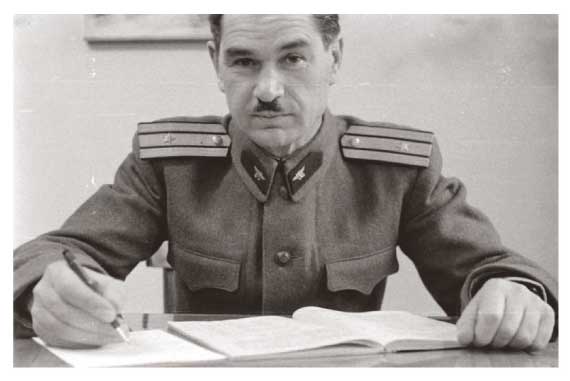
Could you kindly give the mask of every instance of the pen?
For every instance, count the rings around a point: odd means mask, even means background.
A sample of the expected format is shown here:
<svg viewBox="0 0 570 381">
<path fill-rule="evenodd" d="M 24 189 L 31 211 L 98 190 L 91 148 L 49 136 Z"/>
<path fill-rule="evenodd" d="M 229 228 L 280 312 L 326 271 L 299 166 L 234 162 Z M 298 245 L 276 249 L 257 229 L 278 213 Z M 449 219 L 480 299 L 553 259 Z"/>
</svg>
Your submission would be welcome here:
<svg viewBox="0 0 570 381">
<path fill-rule="evenodd" d="M 63 255 L 67 263 L 73 272 L 92 290 L 101 295 L 99 287 L 97 282 L 88 276 L 82 267 L 76 262 L 75 257 L 72 253 L 66 249 L 63 251 Z M 116 317 L 110 324 L 126 343 L 130 340 L 127 335 L 121 326 L 121 321 L 123 320 L 123 316 L 119 313 L 117 313 Z"/>
</svg>

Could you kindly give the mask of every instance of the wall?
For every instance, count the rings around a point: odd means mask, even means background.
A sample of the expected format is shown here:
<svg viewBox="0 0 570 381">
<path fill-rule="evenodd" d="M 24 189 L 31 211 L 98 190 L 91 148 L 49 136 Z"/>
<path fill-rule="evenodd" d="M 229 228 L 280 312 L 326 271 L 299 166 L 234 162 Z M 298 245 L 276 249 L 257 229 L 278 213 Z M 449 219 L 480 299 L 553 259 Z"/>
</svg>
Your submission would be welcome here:
<svg viewBox="0 0 570 381">
<path fill-rule="evenodd" d="M 558 25 L 556 16 L 421 16 L 367 16 L 351 15 L 342 17 L 345 51 L 341 79 L 332 92 L 331 109 L 338 114 L 352 114 L 366 119 L 392 121 L 436 132 L 444 157 L 444 173 L 462 178 L 468 189 L 468 200 L 488 214 L 502 235 L 504 243 L 537 261 L 554 274 L 558 273 L 558 169 L 557 165 L 558 101 Z M 115 170 L 128 151 L 137 122 L 172 115 L 224 114 L 226 109 L 223 96 L 218 90 L 203 43 L 119 44 L 88 45 L 82 38 L 82 15 L 20 15 L 15 17 L 14 50 L 15 90 L 14 137 L 14 246 L 61 225 L 66 217 L 102 184 L 112 181 Z M 410 310 L 422 313 L 437 313 L 441 311 L 424 289 L 410 262 L 400 254 L 401 272 L 389 279 L 385 308 Z M 141 265 L 128 277 L 129 311 L 161 311 L 160 271 Z"/>
</svg>

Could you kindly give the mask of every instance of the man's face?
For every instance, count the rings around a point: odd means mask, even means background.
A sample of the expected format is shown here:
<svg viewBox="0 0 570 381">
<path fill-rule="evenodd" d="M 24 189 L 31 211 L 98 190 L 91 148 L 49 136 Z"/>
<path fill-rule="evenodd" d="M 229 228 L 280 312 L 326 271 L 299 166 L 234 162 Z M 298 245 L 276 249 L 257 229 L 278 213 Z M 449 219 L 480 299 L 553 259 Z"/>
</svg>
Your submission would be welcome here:
<svg viewBox="0 0 570 381">
<path fill-rule="evenodd" d="M 225 93 L 230 113 L 240 129 L 246 133 L 253 142 L 279 156 L 289 154 L 309 141 L 319 128 L 327 103 L 328 90 L 334 79 L 341 58 L 341 44 L 336 40 L 326 50 L 312 15 L 224 15 L 222 21 L 222 32 L 219 52 L 215 51 L 213 43 L 208 45 L 217 73 L 221 90 Z"/>
</svg>

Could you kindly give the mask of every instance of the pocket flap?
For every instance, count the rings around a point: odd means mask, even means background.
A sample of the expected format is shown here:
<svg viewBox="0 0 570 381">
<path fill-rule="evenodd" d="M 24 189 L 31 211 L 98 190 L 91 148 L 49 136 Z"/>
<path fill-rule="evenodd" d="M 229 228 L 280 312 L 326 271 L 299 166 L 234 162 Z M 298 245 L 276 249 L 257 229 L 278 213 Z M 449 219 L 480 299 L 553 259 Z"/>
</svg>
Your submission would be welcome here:
<svg viewBox="0 0 570 381">
<path fill-rule="evenodd" d="M 184 282 L 190 291 L 195 291 L 201 289 L 212 288 L 224 290 L 230 292 L 236 291 L 239 285 L 240 263 L 223 258 L 218 258 L 206 255 L 192 250 L 176 247 L 174 250 L 175 254 L 174 257 L 176 273 L 180 274 Z"/>
<path fill-rule="evenodd" d="M 369 295 L 377 284 L 381 281 L 388 275 L 394 273 L 398 270 L 398 264 L 396 256 L 396 247 L 391 247 L 368 255 L 331 262 L 326 264 L 327 278 L 327 286 L 330 291 L 353 290 Z"/>
</svg>

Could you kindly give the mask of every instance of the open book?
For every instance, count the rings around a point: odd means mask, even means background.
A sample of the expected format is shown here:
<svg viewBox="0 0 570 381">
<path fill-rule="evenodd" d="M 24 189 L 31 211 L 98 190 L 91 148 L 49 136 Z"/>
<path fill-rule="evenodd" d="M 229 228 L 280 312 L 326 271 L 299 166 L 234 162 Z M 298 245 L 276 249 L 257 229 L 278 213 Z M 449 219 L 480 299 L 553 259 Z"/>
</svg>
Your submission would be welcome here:
<svg viewBox="0 0 570 381">
<path fill-rule="evenodd" d="M 100 367 L 152 366 L 175 366 L 187 364 L 203 364 L 225 359 L 223 355 L 206 349 L 161 330 L 144 330 L 131 333 L 129 342 L 121 342 L 109 344 L 98 348 L 76 349 L 59 348 L 48 346 L 40 339 L 36 337 L 34 339 L 38 344 L 44 347 L 68 364 L 79 368 Z"/>
<path fill-rule="evenodd" d="M 400 311 L 380 311 L 353 313 L 338 311 L 316 307 L 304 307 L 296 311 L 291 318 L 275 316 L 262 316 L 219 321 L 174 321 L 167 323 L 172 331 L 200 345 L 231 358 L 283 357 L 351 355 L 413 350 L 430 350 L 461 347 L 456 338 L 456 327 L 452 324 Z"/>
<path fill-rule="evenodd" d="M 33 339 L 72 366 L 79 367 L 101 367 L 155 365 L 169 366 L 211 363 L 226 359 L 275 358 L 295 358 L 357 355 L 409 350 L 429 350 L 459 347 L 456 337 L 456 329 L 454 325 L 405 312 L 385 311 L 350 313 L 315 307 L 305 307 L 296 311 L 292 318 L 276 316 L 265 316 L 213 321 L 170 321 L 168 325 L 173 334 L 158 330 L 132 332 L 130 343 L 116 343 L 93 349 L 67 349 L 50 347 L 38 338 Z"/>
</svg>

